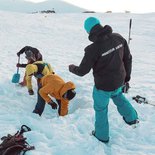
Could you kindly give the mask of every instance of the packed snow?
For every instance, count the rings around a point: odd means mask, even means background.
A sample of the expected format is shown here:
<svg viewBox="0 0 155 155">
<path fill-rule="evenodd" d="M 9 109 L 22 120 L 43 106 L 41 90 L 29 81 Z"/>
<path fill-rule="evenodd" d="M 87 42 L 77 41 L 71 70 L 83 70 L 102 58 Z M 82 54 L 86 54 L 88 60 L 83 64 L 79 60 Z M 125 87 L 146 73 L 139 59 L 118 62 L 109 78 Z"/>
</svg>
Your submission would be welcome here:
<svg viewBox="0 0 155 155">
<path fill-rule="evenodd" d="M 155 155 L 155 106 L 147 104 L 137 104 L 131 97 L 138 95 L 145 96 L 150 103 L 155 105 L 155 47 L 154 43 L 155 37 L 155 14 L 84 14 L 80 13 L 74 14 L 25 14 L 6 12 L 0 11 L 0 65 L 1 69 L 0 78 L 0 137 L 9 134 L 15 134 L 22 124 L 28 125 L 33 131 L 25 133 L 28 143 L 35 146 L 35 150 L 26 152 L 27 155 L 116 155 Z M 115 105 L 110 100 L 109 107 L 110 141 L 108 144 L 101 143 L 97 139 L 90 135 L 91 132 L 94 128 L 94 115 L 92 95 L 92 91 L 94 83 L 92 74 L 91 72 L 82 78 L 72 74 L 68 70 L 68 65 L 73 63 L 78 66 L 84 54 L 84 48 L 91 43 L 88 39 L 88 35 L 83 28 L 83 21 L 90 16 L 94 16 L 100 19 L 103 25 L 108 24 L 112 27 L 114 32 L 118 32 L 128 40 L 128 30 L 130 17 L 133 21 L 132 26 L 130 47 L 133 58 L 132 77 L 130 83 L 131 88 L 129 92 L 126 96 L 138 113 L 140 122 L 138 127 L 134 129 L 126 124 L 118 113 Z M 16 72 L 16 64 L 18 59 L 16 54 L 20 49 L 27 45 L 32 46 L 39 49 L 43 55 L 44 61 L 50 63 L 56 73 L 62 77 L 66 81 L 73 81 L 76 85 L 77 96 L 70 102 L 69 109 L 69 114 L 64 117 L 58 117 L 57 110 L 52 110 L 50 106 L 46 105 L 45 111 L 41 117 L 32 113 L 36 103 L 37 93 L 36 79 L 33 79 L 33 83 L 35 94 L 34 96 L 29 96 L 26 87 L 22 88 L 11 82 L 12 77 Z M 20 69 L 21 81 L 24 75 L 24 69 Z M 27 62 L 23 53 L 21 63 Z"/>
</svg>

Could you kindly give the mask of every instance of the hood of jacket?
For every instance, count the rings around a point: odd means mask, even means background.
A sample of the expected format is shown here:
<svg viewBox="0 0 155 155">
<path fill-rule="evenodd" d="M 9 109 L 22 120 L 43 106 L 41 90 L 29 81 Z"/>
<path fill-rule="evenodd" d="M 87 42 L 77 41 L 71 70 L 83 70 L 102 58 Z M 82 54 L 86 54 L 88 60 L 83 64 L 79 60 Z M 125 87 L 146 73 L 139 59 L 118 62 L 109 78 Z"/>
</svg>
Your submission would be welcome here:
<svg viewBox="0 0 155 155">
<path fill-rule="evenodd" d="M 102 25 L 98 24 L 95 26 L 94 26 L 90 32 L 89 37 L 88 37 L 90 41 L 94 42 L 106 39 L 108 36 L 108 35 L 112 34 L 112 30 L 113 31 L 111 27 L 109 25 L 105 25 L 104 28 Z"/>
<path fill-rule="evenodd" d="M 71 89 L 75 89 L 75 86 L 73 82 L 69 81 L 70 82 L 65 83 L 63 87 L 61 88 L 60 93 L 61 98 L 67 91 Z"/>
</svg>

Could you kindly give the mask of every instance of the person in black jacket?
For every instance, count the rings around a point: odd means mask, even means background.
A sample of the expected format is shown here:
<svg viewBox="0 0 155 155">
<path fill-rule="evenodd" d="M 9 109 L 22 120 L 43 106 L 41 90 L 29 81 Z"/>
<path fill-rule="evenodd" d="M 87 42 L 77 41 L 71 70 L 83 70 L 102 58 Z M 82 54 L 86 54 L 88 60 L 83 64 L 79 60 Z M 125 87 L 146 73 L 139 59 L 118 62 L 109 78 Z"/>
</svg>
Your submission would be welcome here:
<svg viewBox="0 0 155 155">
<path fill-rule="evenodd" d="M 108 25 L 102 26 L 97 18 L 93 17 L 90 17 L 85 20 L 84 27 L 89 35 L 89 40 L 94 42 L 85 48 L 85 54 L 79 66 L 75 66 L 74 64 L 69 65 L 69 71 L 79 76 L 83 76 L 87 74 L 93 68 L 94 83 L 95 83 L 93 91 L 93 95 L 95 115 L 95 130 L 91 132 L 97 139 L 105 143 L 109 141 L 109 127 L 108 118 L 107 113 L 108 115 L 108 109 L 109 99 L 111 98 L 116 106 L 118 111 L 123 118 L 126 123 L 130 125 L 137 123 L 138 116 L 136 111 L 125 97 L 122 92 L 122 87 L 125 82 L 129 82 L 131 73 L 132 61 L 132 57 L 128 45 L 126 41 L 120 34 L 112 32 L 112 28 Z"/>
<path fill-rule="evenodd" d="M 18 67 L 25 68 L 27 65 L 28 64 L 31 64 L 35 62 L 36 61 L 41 61 L 43 60 L 42 55 L 38 49 L 30 46 L 26 46 L 24 47 L 18 52 L 17 53 L 18 58 L 21 54 L 25 53 L 25 58 L 28 60 L 27 64 L 24 64 L 17 63 L 16 67 L 17 66 Z M 26 86 L 26 76 L 24 76 L 23 81 L 19 83 L 21 86 Z"/>
</svg>

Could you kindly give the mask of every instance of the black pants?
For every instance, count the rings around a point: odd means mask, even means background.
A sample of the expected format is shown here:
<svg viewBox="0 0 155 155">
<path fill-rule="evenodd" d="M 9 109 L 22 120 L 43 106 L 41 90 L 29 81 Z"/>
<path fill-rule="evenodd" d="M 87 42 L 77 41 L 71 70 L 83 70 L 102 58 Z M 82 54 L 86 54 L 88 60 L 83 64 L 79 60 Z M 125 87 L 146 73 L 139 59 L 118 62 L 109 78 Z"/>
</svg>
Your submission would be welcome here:
<svg viewBox="0 0 155 155">
<path fill-rule="evenodd" d="M 40 84 L 38 81 L 38 86 L 37 97 L 37 101 L 34 111 L 33 109 L 33 113 L 39 114 L 41 116 L 44 110 L 45 106 L 46 103 L 44 99 L 40 96 L 39 91 L 41 88 Z"/>
</svg>

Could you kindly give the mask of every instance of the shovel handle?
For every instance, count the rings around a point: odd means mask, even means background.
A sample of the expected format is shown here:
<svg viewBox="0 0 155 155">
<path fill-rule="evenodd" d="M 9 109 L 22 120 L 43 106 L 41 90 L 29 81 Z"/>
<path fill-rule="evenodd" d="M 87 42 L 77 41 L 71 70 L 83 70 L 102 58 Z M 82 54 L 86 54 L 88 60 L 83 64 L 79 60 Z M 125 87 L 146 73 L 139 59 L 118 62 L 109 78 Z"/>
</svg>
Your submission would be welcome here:
<svg viewBox="0 0 155 155">
<path fill-rule="evenodd" d="M 18 58 L 18 65 L 20 62 L 20 55 Z M 19 67 L 17 67 L 17 75 L 19 71 Z"/>
</svg>

